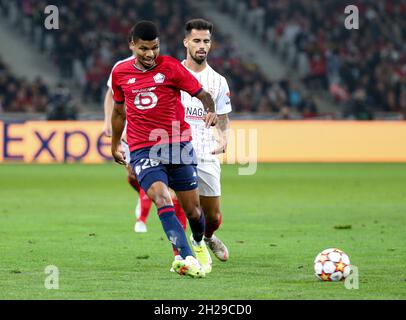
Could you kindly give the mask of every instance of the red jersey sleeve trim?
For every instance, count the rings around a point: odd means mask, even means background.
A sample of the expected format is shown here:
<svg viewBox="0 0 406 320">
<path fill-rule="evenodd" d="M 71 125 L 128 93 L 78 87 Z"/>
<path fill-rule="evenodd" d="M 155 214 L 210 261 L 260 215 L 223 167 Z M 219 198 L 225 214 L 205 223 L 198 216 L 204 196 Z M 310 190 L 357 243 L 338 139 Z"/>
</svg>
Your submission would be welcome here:
<svg viewBox="0 0 406 320">
<path fill-rule="evenodd" d="M 192 95 L 194 97 L 201 93 L 203 91 L 203 87 L 199 89 L 196 93 Z"/>
</svg>

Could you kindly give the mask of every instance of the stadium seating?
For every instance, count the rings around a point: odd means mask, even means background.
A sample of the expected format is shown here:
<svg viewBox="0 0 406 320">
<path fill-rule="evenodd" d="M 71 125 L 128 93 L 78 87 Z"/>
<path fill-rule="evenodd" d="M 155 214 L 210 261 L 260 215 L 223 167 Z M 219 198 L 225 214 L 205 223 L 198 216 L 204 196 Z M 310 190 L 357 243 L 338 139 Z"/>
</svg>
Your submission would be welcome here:
<svg viewBox="0 0 406 320">
<path fill-rule="evenodd" d="M 194 12 L 193 18 L 199 15 L 190 6 L 189 1 L 138 0 L 102 1 L 93 2 L 81 0 L 67 1 L 54 1 L 53 4 L 58 6 L 60 15 L 60 24 L 64 32 L 51 32 L 43 28 L 40 17 L 44 2 L 40 1 L 20 0 L 16 2 L 1 1 L 7 15 L 22 15 L 24 23 L 21 31 L 34 40 L 40 50 L 50 55 L 53 62 L 58 66 L 62 78 L 71 80 L 82 88 L 84 102 L 95 102 L 101 104 L 108 75 L 114 62 L 128 56 L 130 52 L 126 44 L 126 36 L 133 23 L 140 19 L 152 19 L 158 23 L 161 31 L 161 53 L 171 55 L 180 59 L 184 59 L 185 51 L 182 44 L 183 36 L 183 25 L 186 20 L 193 17 L 189 13 Z M 295 108 L 304 118 L 317 115 L 316 100 L 297 90 L 297 85 L 291 84 L 288 80 L 275 83 L 265 77 L 255 63 L 243 61 L 230 38 L 216 30 L 210 60 L 211 65 L 222 74 L 226 75 L 232 94 L 233 107 L 235 112 L 263 114 L 273 113 L 275 118 L 287 118 L 289 107 Z"/>
<path fill-rule="evenodd" d="M 49 89 L 40 77 L 33 81 L 30 81 L 26 79 L 17 77 L 12 74 L 8 67 L 0 57 L 0 112 L 45 112 L 49 99 Z"/>
<path fill-rule="evenodd" d="M 372 118 L 374 112 L 398 112 L 406 114 L 406 32 L 406 3 L 399 0 L 391 1 L 377 1 L 355 0 L 350 3 L 358 6 L 360 17 L 360 30 L 347 30 L 344 26 L 344 10 L 346 2 L 333 0 L 318 1 L 300 0 L 277 0 L 273 1 L 257 0 L 223 0 L 220 5 L 222 11 L 247 24 L 250 31 L 263 40 L 267 47 L 284 59 L 299 75 L 308 88 L 317 88 L 329 91 L 337 103 L 343 105 L 343 116 L 347 118 L 368 119 Z"/>
<path fill-rule="evenodd" d="M 330 118 L 373 119 L 380 112 L 406 113 L 406 79 L 405 20 L 406 6 L 400 1 L 372 3 L 365 0 L 352 1 L 360 7 L 361 23 L 360 30 L 348 30 L 344 28 L 344 5 L 340 1 L 328 0 L 317 3 L 307 0 L 278 0 L 272 1 L 258 0 L 214 1 L 223 12 L 231 15 L 263 41 L 266 47 L 283 59 L 299 77 L 299 82 L 287 78 L 277 82 L 264 75 L 256 64 L 241 58 L 237 47 L 227 35 L 222 34 L 216 29 L 210 62 L 215 69 L 227 76 L 232 94 L 234 113 L 272 117 L 278 119 L 313 118 L 320 117 L 318 109 L 318 92 L 328 92 L 336 104 L 341 107 L 341 113 Z M 0 6 L 9 19 L 24 22 L 17 27 L 35 42 L 38 48 L 48 55 L 60 71 L 61 77 L 74 83 L 82 92 L 84 102 L 101 104 L 108 75 L 114 62 L 129 55 L 126 39 L 127 33 L 134 22 L 140 19 L 152 19 L 160 25 L 162 43 L 161 53 L 183 59 L 185 52 L 182 44 L 183 34 L 183 24 L 187 19 L 201 15 L 192 7 L 190 1 L 138 0 L 92 1 L 78 0 L 53 2 L 59 7 L 61 31 L 48 31 L 43 27 L 41 17 L 45 1 L 18 0 L 12 2 L 0 0 Z"/>
</svg>

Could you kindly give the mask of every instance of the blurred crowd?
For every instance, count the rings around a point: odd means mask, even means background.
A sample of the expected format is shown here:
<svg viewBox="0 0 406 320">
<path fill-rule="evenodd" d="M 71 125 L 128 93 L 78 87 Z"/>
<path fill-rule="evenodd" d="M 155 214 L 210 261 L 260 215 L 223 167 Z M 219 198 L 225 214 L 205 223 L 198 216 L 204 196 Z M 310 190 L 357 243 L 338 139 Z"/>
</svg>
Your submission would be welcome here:
<svg viewBox="0 0 406 320">
<path fill-rule="evenodd" d="M 0 112 L 45 112 L 49 99 L 49 91 L 43 80 L 39 77 L 32 81 L 14 76 L 0 56 Z"/>
<path fill-rule="evenodd" d="M 372 119 L 374 112 L 398 112 L 406 114 L 406 2 L 401 0 L 382 1 L 354 0 L 349 1 L 333 0 L 316 1 L 312 0 L 221 0 L 220 7 L 222 12 L 226 12 L 247 26 L 250 31 L 260 37 L 264 44 L 282 57 L 297 73 L 302 82 L 310 89 L 320 89 L 328 91 L 338 104 L 342 105 L 344 118 Z M 356 5 L 359 11 L 359 30 L 347 30 L 344 23 L 347 16 L 344 12 L 346 5 Z"/>
<path fill-rule="evenodd" d="M 344 8 L 348 1 L 332 0 L 315 1 L 311 0 L 215 0 L 222 11 L 231 15 L 261 40 L 264 45 L 283 58 L 294 70 L 298 77 L 275 81 L 266 77 L 255 63 L 244 61 L 230 36 L 222 34 L 215 28 L 213 48 L 209 58 L 210 64 L 227 78 L 230 86 L 234 111 L 260 114 L 273 113 L 278 118 L 292 118 L 292 113 L 307 118 L 318 117 L 318 95 L 319 91 L 328 92 L 341 107 L 344 118 L 372 119 L 377 112 L 402 112 L 406 114 L 406 3 L 400 0 L 384 1 L 352 0 L 351 4 L 358 6 L 360 15 L 359 30 L 347 30 L 344 26 Z M 74 0 L 67 1 L 56 0 L 51 3 L 59 8 L 59 30 L 47 30 L 44 26 L 44 7 L 49 4 L 44 0 L 0 0 L 0 7 L 10 21 L 26 35 L 38 49 L 48 56 L 59 69 L 62 78 L 76 84 L 85 102 L 102 103 L 108 76 L 115 62 L 130 55 L 127 40 L 128 33 L 132 25 L 141 18 L 156 21 L 161 32 L 161 54 L 168 54 L 181 60 L 186 56 L 183 44 L 183 25 L 188 19 L 202 16 L 193 7 L 193 0 L 102 0 L 96 1 Z M 9 88 L 14 94 L 7 94 L 7 109 L 23 108 L 9 102 L 12 96 L 19 100 L 34 100 L 27 109 L 41 110 L 45 101 L 43 84 L 39 78 L 36 86 L 23 81 L 17 88 Z M 37 95 L 37 87 L 41 88 L 41 95 Z M 0 82 L 6 83 L 3 73 Z"/>
<path fill-rule="evenodd" d="M 62 84 L 58 84 L 52 90 L 46 85 L 41 77 L 38 77 L 32 81 L 14 76 L 0 56 L 0 112 L 15 112 L 42 113 L 46 115 L 46 119 L 51 120 L 77 120 L 78 109 L 74 99 L 69 89 Z"/>
<path fill-rule="evenodd" d="M 101 104 L 106 87 L 106 82 L 112 67 L 117 60 L 125 58 L 131 54 L 127 44 L 127 35 L 132 25 L 141 18 L 155 21 L 159 25 L 161 42 L 161 54 L 167 54 L 182 60 L 185 56 L 185 49 L 183 45 L 183 27 L 186 20 L 201 16 L 192 7 L 193 0 L 168 1 L 164 0 L 103 0 L 97 1 L 75 0 L 66 1 L 58 0 L 51 3 L 59 8 L 59 30 L 46 30 L 43 25 L 44 16 L 43 11 L 48 2 L 41 0 L 18 0 L 11 2 L 0 0 L 9 19 L 16 20 L 23 14 L 22 30 L 37 46 L 41 51 L 48 55 L 59 69 L 62 77 L 75 83 L 81 88 L 84 100 Z M 209 57 L 209 62 L 217 71 L 226 76 L 231 90 L 234 112 L 265 113 L 273 112 L 282 118 L 286 117 L 286 111 L 292 107 L 306 116 L 312 117 L 318 113 L 315 99 L 301 92 L 297 84 L 287 81 L 275 82 L 264 76 L 256 64 L 243 61 L 229 36 L 220 34 L 215 27 L 212 51 Z"/>
</svg>

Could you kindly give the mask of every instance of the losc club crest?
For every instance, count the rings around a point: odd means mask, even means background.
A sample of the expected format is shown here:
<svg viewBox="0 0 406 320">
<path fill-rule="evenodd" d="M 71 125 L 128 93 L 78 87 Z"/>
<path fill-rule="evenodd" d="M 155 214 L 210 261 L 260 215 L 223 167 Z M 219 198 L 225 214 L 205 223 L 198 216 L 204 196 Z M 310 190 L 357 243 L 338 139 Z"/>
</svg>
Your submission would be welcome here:
<svg viewBox="0 0 406 320">
<path fill-rule="evenodd" d="M 156 84 L 157 83 L 163 83 L 165 79 L 165 76 L 163 74 L 159 73 L 157 73 L 153 78 Z"/>
</svg>

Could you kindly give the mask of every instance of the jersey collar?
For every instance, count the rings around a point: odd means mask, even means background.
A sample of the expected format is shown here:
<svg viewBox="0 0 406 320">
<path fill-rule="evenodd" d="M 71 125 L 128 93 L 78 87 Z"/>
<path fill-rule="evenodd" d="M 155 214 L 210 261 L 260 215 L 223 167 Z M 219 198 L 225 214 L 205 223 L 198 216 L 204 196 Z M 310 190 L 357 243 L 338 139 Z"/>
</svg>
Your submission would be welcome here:
<svg viewBox="0 0 406 320">
<path fill-rule="evenodd" d="M 157 67 L 158 64 L 157 63 L 153 66 L 147 69 L 143 69 L 139 68 L 136 64 L 136 60 L 135 59 L 133 66 L 133 67 L 139 71 L 144 73 L 145 72 L 151 71 L 152 70 Z"/>
<path fill-rule="evenodd" d="M 186 66 L 186 60 L 184 60 L 181 62 L 184 67 L 189 71 L 195 74 L 200 74 L 206 71 L 211 67 L 209 65 L 206 61 L 206 65 L 204 69 L 198 72 L 196 72 L 190 69 Z"/>
</svg>

